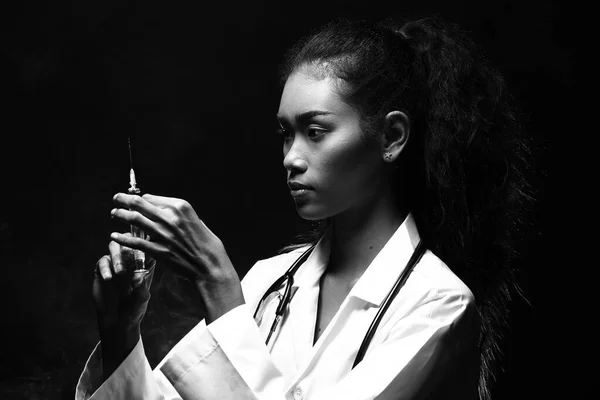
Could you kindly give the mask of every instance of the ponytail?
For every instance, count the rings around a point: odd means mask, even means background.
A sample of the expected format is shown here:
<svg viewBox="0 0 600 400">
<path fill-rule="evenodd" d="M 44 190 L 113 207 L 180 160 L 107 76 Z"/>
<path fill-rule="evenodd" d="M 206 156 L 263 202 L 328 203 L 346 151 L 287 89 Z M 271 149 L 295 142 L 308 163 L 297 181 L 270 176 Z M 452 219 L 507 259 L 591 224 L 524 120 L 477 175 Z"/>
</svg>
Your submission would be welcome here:
<svg viewBox="0 0 600 400">
<path fill-rule="evenodd" d="M 426 19 L 405 24 L 399 31 L 415 50 L 416 56 L 413 70 L 423 89 L 419 111 L 424 126 L 423 145 L 426 178 L 419 209 L 415 215 L 429 245 L 474 292 L 481 320 L 481 333 L 480 337 L 481 359 L 479 390 L 480 399 L 491 399 L 490 389 L 501 360 L 500 342 L 508 327 L 509 302 L 513 294 L 520 293 L 515 280 L 513 263 L 516 256 L 515 243 L 522 227 L 524 211 L 531 200 L 530 189 L 524 174 L 527 169 L 528 146 L 520 131 L 504 81 L 499 73 L 477 54 L 474 44 L 453 25 L 443 23 L 437 19 Z"/>
</svg>

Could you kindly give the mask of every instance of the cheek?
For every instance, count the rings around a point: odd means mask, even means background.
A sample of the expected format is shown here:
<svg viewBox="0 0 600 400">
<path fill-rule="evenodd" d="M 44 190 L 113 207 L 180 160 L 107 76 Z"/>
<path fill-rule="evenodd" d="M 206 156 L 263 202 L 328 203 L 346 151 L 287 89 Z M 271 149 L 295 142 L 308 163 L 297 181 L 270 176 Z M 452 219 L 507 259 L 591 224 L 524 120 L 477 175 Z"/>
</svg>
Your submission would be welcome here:
<svg viewBox="0 0 600 400">
<path fill-rule="evenodd" d="M 363 192 L 370 192 L 371 188 L 376 181 L 379 174 L 376 149 L 369 145 L 363 140 L 359 141 L 345 141 L 337 144 L 329 153 L 328 157 L 325 158 L 322 165 L 322 171 L 326 171 L 326 177 L 330 188 L 333 189 L 331 194 L 337 196 L 339 201 L 349 200 L 347 196 L 356 197 L 367 193 Z"/>
</svg>

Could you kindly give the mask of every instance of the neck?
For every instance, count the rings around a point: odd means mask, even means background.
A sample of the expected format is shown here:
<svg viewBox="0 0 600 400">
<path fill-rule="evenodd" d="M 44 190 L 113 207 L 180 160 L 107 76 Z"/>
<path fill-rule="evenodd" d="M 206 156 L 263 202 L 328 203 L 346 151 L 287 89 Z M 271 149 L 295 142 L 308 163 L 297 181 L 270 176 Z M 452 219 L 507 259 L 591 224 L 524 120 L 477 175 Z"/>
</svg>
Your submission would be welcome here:
<svg viewBox="0 0 600 400">
<path fill-rule="evenodd" d="M 330 257 L 327 273 L 347 277 L 351 280 L 358 279 L 371 262 L 406 218 L 408 212 L 404 207 L 399 207 L 389 189 L 383 196 L 378 196 L 360 207 L 340 213 L 333 218 Z"/>
</svg>

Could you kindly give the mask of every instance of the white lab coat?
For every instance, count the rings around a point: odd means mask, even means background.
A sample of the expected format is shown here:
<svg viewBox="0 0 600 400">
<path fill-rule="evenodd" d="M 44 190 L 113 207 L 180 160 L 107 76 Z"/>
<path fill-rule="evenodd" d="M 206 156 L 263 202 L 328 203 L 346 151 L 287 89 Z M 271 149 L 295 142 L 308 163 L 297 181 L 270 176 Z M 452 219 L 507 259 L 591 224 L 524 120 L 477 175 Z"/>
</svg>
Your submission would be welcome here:
<svg viewBox="0 0 600 400">
<path fill-rule="evenodd" d="M 260 328 L 253 319 L 254 310 L 265 291 L 303 253 L 301 249 L 260 261 L 244 277 L 242 284 L 246 304 L 237 307 L 207 326 L 203 320 L 175 345 L 153 372 L 146 358 L 141 340 L 114 373 L 101 386 L 101 360 L 98 345 L 89 358 L 76 389 L 76 399 L 154 400 L 163 399 L 229 399 L 286 400 L 373 399 L 391 400 L 410 399 L 476 399 L 479 361 L 477 344 L 479 323 L 472 293 L 433 252 L 426 252 L 385 314 L 362 362 L 352 369 L 352 365 L 364 336 L 380 305 L 408 261 L 420 238 L 413 218 L 410 213 L 354 286 L 325 330 L 313 346 L 320 277 L 325 269 L 329 253 L 328 235 L 324 236 L 308 259 L 296 273 L 294 285 L 298 287 L 285 317 L 268 348 L 264 342 L 272 321 L 273 306 L 267 308 Z"/>
</svg>

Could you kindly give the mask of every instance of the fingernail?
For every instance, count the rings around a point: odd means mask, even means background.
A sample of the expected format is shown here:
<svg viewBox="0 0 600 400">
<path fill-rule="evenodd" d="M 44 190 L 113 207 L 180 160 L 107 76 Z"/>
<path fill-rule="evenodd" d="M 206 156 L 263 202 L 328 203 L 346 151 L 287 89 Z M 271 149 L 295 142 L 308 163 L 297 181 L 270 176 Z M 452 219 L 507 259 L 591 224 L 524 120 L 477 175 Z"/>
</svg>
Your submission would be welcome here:
<svg viewBox="0 0 600 400">
<path fill-rule="evenodd" d="M 116 200 L 118 196 L 118 193 L 113 196 L 113 200 Z"/>
<path fill-rule="evenodd" d="M 112 209 L 110 213 L 112 217 L 113 216 L 116 214 L 117 209 L 115 208 L 113 209 Z"/>
<path fill-rule="evenodd" d="M 113 239 L 116 239 L 114 240 L 118 239 L 119 235 L 116 233 L 111 233 L 110 237 Z"/>
</svg>

